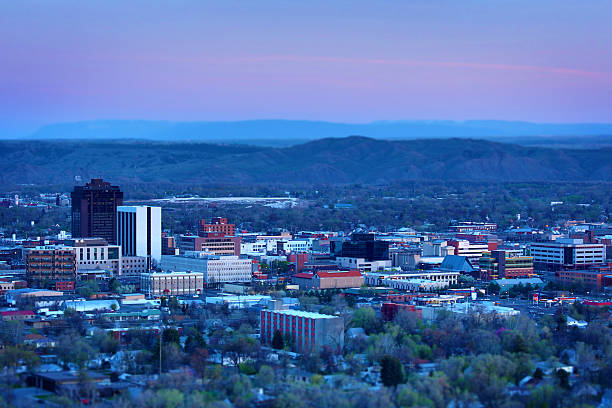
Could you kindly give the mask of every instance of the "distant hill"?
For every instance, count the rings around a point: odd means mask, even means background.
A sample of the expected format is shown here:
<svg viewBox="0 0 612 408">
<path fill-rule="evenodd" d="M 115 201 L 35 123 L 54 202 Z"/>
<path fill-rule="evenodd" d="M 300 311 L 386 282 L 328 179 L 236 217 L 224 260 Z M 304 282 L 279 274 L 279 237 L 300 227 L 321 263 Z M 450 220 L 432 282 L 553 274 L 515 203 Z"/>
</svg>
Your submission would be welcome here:
<svg viewBox="0 0 612 408">
<path fill-rule="evenodd" d="M 565 145 L 578 143 L 599 146 L 603 144 L 612 145 L 612 124 L 547 124 L 512 121 L 386 121 L 358 124 L 337 123 L 317 121 L 283 120 L 257 120 L 226 122 L 183 122 L 128 120 L 100 120 L 54 124 L 42 127 L 26 139 L 46 140 L 51 139 L 140 139 L 162 141 L 179 141 L 234 142 L 265 145 L 287 145 L 289 141 L 302 142 L 317 139 L 358 135 L 379 139 L 400 139 L 404 140 L 438 138 L 472 138 L 528 144 L 561 144 Z"/>
<path fill-rule="evenodd" d="M 1 141 L 0 184 L 6 186 L 18 184 L 70 184 L 76 175 L 85 180 L 98 175 L 117 183 L 141 182 L 220 183 L 279 183 L 292 184 L 315 183 L 335 184 L 352 183 L 383 183 L 400 180 L 514 181 L 612 181 L 612 149 L 585 150 L 529 147 L 472 139 L 430 139 L 406 141 L 377 140 L 364 137 L 324 139 L 284 148 L 176 142 L 122 141 Z"/>
</svg>

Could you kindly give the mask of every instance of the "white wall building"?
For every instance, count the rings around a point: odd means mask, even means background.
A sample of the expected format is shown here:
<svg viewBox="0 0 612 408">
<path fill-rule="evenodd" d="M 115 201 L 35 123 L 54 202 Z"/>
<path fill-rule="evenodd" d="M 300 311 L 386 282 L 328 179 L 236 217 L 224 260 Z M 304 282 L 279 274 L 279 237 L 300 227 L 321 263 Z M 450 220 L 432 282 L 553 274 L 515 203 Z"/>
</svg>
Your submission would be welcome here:
<svg viewBox="0 0 612 408">
<path fill-rule="evenodd" d="M 170 272 L 166 273 L 145 273 L 140 275 L 140 291 L 149 297 L 170 296 L 197 295 L 203 290 L 204 274 L 195 272 Z"/>
<path fill-rule="evenodd" d="M 312 240 L 286 240 L 278 241 L 277 246 L 281 249 L 288 253 L 291 252 L 304 252 L 308 251 L 312 249 Z"/>
<path fill-rule="evenodd" d="M 104 239 L 96 238 L 79 238 L 71 241 L 72 246 L 65 248 L 74 250 L 76 258 L 76 263 L 77 273 L 83 274 L 93 270 L 107 270 L 116 275 L 122 275 L 122 257 L 120 245 L 108 245 Z"/>
<path fill-rule="evenodd" d="M 585 244 L 582 239 L 575 239 L 559 238 L 555 242 L 533 243 L 529 247 L 530 255 L 534 260 L 534 264 L 538 266 L 557 267 L 565 266 L 572 267 L 585 267 L 591 265 L 603 264 L 606 260 L 606 247 L 602 244 Z"/>
<path fill-rule="evenodd" d="M 382 283 L 385 286 L 400 290 L 404 290 L 413 292 L 420 291 L 428 291 L 446 288 L 450 285 L 447 282 L 430 280 L 426 279 L 413 278 L 409 279 L 383 279 Z"/>
<path fill-rule="evenodd" d="M 379 286 L 381 285 L 395 287 L 389 284 L 394 280 L 426 280 L 443 283 L 444 287 L 457 284 L 460 273 L 457 272 L 431 270 L 429 271 L 424 271 L 412 273 L 396 274 L 384 273 L 368 272 L 364 274 L 364 283 L 368 286 Z"/>
<path fill-rule="evenodd" d="M 374 271 L 383 270 L 392 266 L 391 260 L 367 261 L 363 258 L 337 257 L 336 260 L 340 268 L 344 268 L 355 269 L 362 271 Z"/>
<path fill-rule="evenodd" d="M 161 268 L 165 271 L 189 271 L 203 273 L 206 285 L 230 282 L 250 282 L 252 277 L 252 261 L 249 259 L 242 259 L 237 256 L 219 256 L 197 251 L 188 251 L 183 255 L 166 255 L 162 256 Z"/>
<path fill-rule="evenodd" d="M 489 251 L 488 244 L 484 243 L 472 243 L 467 240 L 455 240 L 457 246 L 454 249 L 454 255 L 463 256 L 467 258 L 472 262 L 477 265 L 480 258 L 482 257 L 483 253 Z"/>
<path fill-rule="evenodd" d="M 154 263 L 159 263 L 161 259 L 161 207 L 141 206 L 117 206 L 117 242 L 122 248 L 122 256 L 141 256 L 149 258 Z"/>
<path fill-rule="evenodd" d="M 241 249 L 240 253 L 243 255 L 254 256 L 266 255 L 268 251 L 268 241 L 259 240 L 254 242 L 245 242 L 241 243 Z"/>
</svg>

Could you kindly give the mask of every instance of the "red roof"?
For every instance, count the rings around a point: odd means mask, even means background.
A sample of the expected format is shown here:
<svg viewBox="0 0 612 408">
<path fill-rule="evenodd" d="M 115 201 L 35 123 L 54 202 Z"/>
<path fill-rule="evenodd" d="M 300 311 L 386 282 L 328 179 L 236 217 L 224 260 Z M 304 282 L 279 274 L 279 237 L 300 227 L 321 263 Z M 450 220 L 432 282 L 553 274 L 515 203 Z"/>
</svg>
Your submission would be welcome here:
<svg viewBox="0 0 612 408">
<path fill-rule="evenodd" d="M 351 270 L 349 271 L 318 271 L 317 274 L 320 278 L 334 278 L 355 277 L 361 277 L 362 275 L 359 270 Z"/>
<path fill-rule="evenodd" d="M 309 279 L 313 278 L 314 274 L 310 273 L 298 273 L 293 276 L 299 278 Z"/>
<path fill-rule="evenodd" d="M 34 315 L 34 312 L 32 311 L 2 311 L 4 312 L 0 312 L 1 316 L 9 316 L 28 315 Z"/>
<path fill-rule="evenodd" d="M 42 335 L 38 334 L 28 334 L 25 336 L 25 340 L 39 340 L 46 339 L 46 337 Z"/>
</svg>

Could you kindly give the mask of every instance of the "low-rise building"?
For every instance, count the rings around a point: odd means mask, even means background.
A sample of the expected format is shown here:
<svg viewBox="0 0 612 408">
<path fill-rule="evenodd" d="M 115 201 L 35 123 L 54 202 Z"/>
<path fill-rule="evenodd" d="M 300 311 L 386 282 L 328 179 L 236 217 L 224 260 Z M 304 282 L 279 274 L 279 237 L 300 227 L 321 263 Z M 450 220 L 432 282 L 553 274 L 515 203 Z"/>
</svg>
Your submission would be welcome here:
<svg viewBox="0 0 612 408">
<path fill-rule="evenodd" d="M 427 279 L 415 278 L 405 278 L 401 279 L 383 279 L 382 284 L 385 286 L 393 288 L 398 290 L 402 290 L 414 292 L 419 291 L 430 291 L 437 290 L 445 288 L 449 286 L 448 282 L 440 281 L 435 281 Z"/>
<path fill-rule="evenodd" d="M 340 268 L 353 269 L 358 270 L 362 272 L 383 270 L 386 268 L 390 268 L 392 264 L 391 260 L 366 261 L 368 260 L 361 258 L 337 257 L 336 260 Z"/>
<path fill-rule="evenodd" d="M 271 345 L 274 337 L 275 333 L 279 332 L 284 337 L 290 339 L 292 350 L 299 352 L 327 348 L 337 353 L 342 351 L 344 344 L 344 322 L 341 317 L 295 310 L 262 310 L 260 316 L 261 340 L 262 344 Z"/>
<path fill-rule="evenodd" d="M 89 312 L 102 311 L 119 310 L 121 305 L 115 300 L 86 300 L 78 299 L 76 300 L 68 300 L 64 302 L 61 306 L 62 310 L 72 309 L 78 312 Z"/>
<path fill-rule="evenodd" d="M 365 280 L 365 284 L 369 286 L 382 286 L 380 285 L 390 286 L 384 283 L 396 280 L 409 280 L 413 279 L 434 281 L 443 283 L 442 287 L 446 287 L 450 285 L 457 285 L 460 272 L 433 270 L 428 271 L 421 271 L 410 273 L 403 273 L 399 274 L 395 273 L 380 273 L 372 272 L 364 274 Z"/>
<path fill-rule="evenodd" d="M 61 298 L 64 294 L 60 291 L 49 290 L 43 289 L 24 288 L 22 289 L 16 289 L 7 291 L 5 295 L 8 304 L 15 305 L 26 299 L 31 298 L 55 297 Z"/>
<path fill-rule="evenodd" d="M 492 281 L 500 286 L 502 292 L 506 292 L 512 287 L 516 285 L 528 285 L 540 287 L 544 287 L 544 282 L 539 278 L 512 278 L 510 279 L 499 279 Z"/>
<path fill-rule="evenodd" d="M 529 256 L 523 256 L 521 250 L 495 250 L 490 252 L 485 252 L 480 259 L 480 279 L 487 281 L 502 278 L 525 278 L 530 277 L 534 274 L 533 257 Z"/>
<path fill-rule="evenodd" d="M 567 284 L 581 284 L 588 288 L 595 289 L 599 291 L 603 291 L 607 287 L 611 277 L 612 277 L 612 263 L 607 263 L 609 264 L 593 267 L 587 270 L 561 270 L 554 273 L 557 281 Z"/>
<path fill-rule="evenodd" d="M 35 318 L 35 314 L 33 311 L 15 310 L 11 311 L 4 311 L 0 312 L 0 316 L 3 321 L 13 321 L 17 320 L 21 321 Z"/>
<path fill-rule="evenodd" d="M 203 289 L 204 283 L 204 274 L 196 272 L 163 272 L 161 273 L 145 273 L 140 275 L 140 291 L 150 297 L 172 296 L 189 295 L 199 295 Z"/>
<path fill-rule="evenodd" d="M 253 262 L 249 259 L 242 259 L 237 256 L 216 256 L 208 253 L 195 251 L 189 251 L 184 254 L 176 256 L 162 256 L 161 268 L 165 271 L 186 271 L 197 272 L 203 274 L 205 285 L 215 285 L 223 283 L 242 282 L 250 282 L 252 278 L 252 268 Z"/>
<path fill-rule="evenodd" d="M 7 291 L 16 289 L 25 288 L 27 287 L 27 281 L 22 280 L 18 279 L 6 278 L 0 278 L 0 295 L 4 295 Z"/>
<path fill-rule="evenodd" d="M 456 224 L 449 227 L 450 231 L 459 233 L 463 233 L 473 231 L 495 231 L 498 227 L 496 223 L 480 222 L 460 222 Z"/>
<path fill-rule="evenodd" d="M 293 276 L 293 282 L 299 285 L 301 290 L 305 290 L 314 289 L 318 290 L 323 289 L 334 289 L 357 288 L 362 286 L 364 282 L 364 278 L 360 271 L 356 270 L 346 271 L 324 271 L 320 270 L 313 273 L 299 273 Z"/>
</svg>

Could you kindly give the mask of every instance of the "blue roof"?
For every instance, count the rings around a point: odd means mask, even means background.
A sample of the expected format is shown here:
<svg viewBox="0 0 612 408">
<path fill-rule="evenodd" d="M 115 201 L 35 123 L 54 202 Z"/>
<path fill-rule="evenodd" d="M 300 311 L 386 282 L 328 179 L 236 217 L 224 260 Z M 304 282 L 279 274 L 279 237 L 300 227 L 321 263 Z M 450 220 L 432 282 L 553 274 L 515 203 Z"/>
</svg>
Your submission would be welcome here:
<svg viewBox="0 0 612 408">
<path fill-rule="evenodd" d="M 446 255 L 439 269 L 451 271 L 466 272 L 471 272 L 476 270 L 472 265 L 470 261 L 465 256 L 453 255 Z"/>
</svg>

